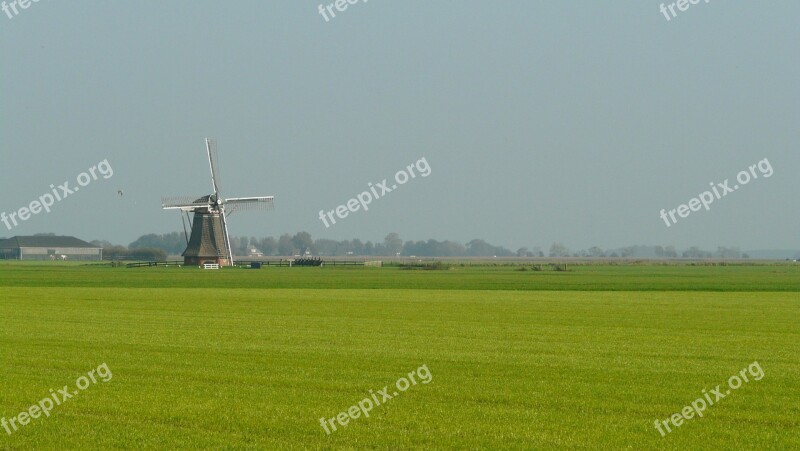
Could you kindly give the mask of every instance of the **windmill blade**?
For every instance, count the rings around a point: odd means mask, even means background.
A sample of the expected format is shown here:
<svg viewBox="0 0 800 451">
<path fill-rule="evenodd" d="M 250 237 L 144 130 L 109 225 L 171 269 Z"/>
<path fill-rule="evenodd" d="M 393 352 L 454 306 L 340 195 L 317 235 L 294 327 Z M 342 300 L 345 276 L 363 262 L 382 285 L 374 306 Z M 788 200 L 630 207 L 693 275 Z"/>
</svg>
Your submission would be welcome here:
<svg viewBox="0 0 800 451">
<path fill-rule="evenodd" d="M 217 149 L 216 140 L 208 138 L 207 137 L 206 142 L 207 151 L 208 155 L 212 181 L 212 188 L 219 199 L 219 178 Z"/>
<path fill-rule="evenodd" d="M 175 210 L 192 211 L 201 208 L 212 208 L 212 206 L 207 203 L 203 203 L 201 204 L 189 204 L 167 205 L 162 205 L 162 210 Z"/>
<path fill-rule="evenodd" d="M 257 197 L 246 197 L 225 199 L 225 204 L 229 209 L 229 215 L 235 211 L 269 210 L 273 209 L 273 204 L 274 196 L 261 196 Z"/>
<path fill-rule="evenodd" d="M 191 210 L 199 208 L 209 208 L 210 206 L 209 201 L 201 201 L 199 202 L 195 199 L 191 197 L 164 197 L 162 200 L 162 209 L 172 209 Z"/>
<path fill-rule="evenodd" d="M 180 212 L 182 220 L 184 231 L 186 242 L 188 247 L 190 241 L 189 238 L 188 231 L 186 225 L 186 219 L 184 216 L 183 212 Z"/>
<path fill-rule="evenodd" d="M 227 253 L 227 256 L 229 260 L 229 265 L 232 266 L 234 265 L 231 242 L 230 241 L 227 222 L 226 213 L 223 205 L 220 209 L 222 222 L 224 233 L 224 240 Z"/>
</svg>

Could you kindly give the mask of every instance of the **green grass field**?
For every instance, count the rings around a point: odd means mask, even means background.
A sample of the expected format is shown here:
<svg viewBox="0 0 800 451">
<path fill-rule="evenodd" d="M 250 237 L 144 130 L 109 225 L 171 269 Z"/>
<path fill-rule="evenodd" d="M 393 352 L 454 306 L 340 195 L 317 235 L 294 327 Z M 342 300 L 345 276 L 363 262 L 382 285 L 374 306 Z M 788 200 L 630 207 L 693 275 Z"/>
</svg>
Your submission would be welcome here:
<svg viewBox="0 0 800 451">
<path fill-rule="evenodd" d="M 118 268 L 72 265 L 0 263 L 0 417 L 11 418 L 100 365 L 105 363 L 114 375 L 108 382 L 99 382 L 9 435 L 0 428 L 0 449 L 331 449 L 799 449 L 800 441 L 800 266 L 575 266 L 567 273 L 519 271 L 509 267 L 457 267 L 448 271 L 411 271 L 394 268 L 267 268 L 257 271 L 234 269 L 203 271 L 192 268 Z M 663 437 L 653 426 L 656 419 L 664 420 L 742 370 L 758 360 L 764 379 L 751 381 Z M 418 384 L 327 436 L 319 418 L 331 418 L 387 385 L 392 393 L 395 381 L 426 364 L 433 381 Z"/>
</svg>

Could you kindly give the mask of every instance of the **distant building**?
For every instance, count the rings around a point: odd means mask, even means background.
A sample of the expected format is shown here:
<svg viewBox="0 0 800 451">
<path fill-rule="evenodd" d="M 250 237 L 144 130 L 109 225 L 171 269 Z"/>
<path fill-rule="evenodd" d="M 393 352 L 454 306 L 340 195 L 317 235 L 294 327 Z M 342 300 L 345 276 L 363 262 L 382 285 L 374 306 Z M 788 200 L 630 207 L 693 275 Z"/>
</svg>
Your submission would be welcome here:
<svg viewBox="0 0 800 451">
<path fill-rule="evenodd" d="M 41 261 L 58 260 L 89 261 L 97 261 L 102 260 L 102 248 L 74 237 L 60 236 L 18 236 L 8 239 L 0 240 L 0 259 L 11 260 L 37 260 Z"/>
</svg>

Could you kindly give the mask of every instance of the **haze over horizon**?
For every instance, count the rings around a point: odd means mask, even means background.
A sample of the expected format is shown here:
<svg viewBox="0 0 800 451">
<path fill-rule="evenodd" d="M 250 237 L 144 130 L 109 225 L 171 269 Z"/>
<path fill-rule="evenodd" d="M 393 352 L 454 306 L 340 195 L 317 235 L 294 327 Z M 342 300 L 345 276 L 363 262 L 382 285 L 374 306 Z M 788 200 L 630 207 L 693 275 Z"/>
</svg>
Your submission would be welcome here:
<svg viewBox="0 0 800 451">
<path fill-rule="evenodd" d="M 715 2 L 694 6 L 668 22 L 658 10 L 659 3 L 505 2 L 501 7 L 473 1 L 454 4 L 373 0 L 355 5 L 327 23 L 317 11 L 318 2 L 265 3 L 246 0 L 226 9 L 218 2 L 160 2 L 145 0 L 133 3 L 72 3 L 40 1 L 11 19 L 0 14 L 3 65 L 2 166 L 0 212 L 14 213 L 57 186 L 107 159 L 114 176 L 101 177 L 10 230 L 0 222 L 0 237 L 50 232 L 126 244 L 144 234 L 182 231 L 178 213 L 161 211 L 161 196 L 204 196 L 212 191 L 203 138 L 218 139 L 222 192 L 227 197 L 275 195 L 275 210 L 232 215 L 231 235 L 264 237 L 307 230 L 314 238 L 381 240 L 394 231 L 405 240 L 445 239 L 466 242 L 476 237 L 512 249 L 563 243 L 571 249 L 669 244 L 681 248 L 800 249 L 800 215 L 793 199 L 800 186 L 800 66 L 797 53 L 799 3 L 783 0 L 764 5 Z M 431 175 L 417 177 L 326 229 L 319 217 L 384 180 L 425 157 Z M 761 177 L 668 227 L 658 213 L 676 208 L 729 178 L 733 187 L 737 174 L 767 158 L 775 174 Z"/>
</svg>

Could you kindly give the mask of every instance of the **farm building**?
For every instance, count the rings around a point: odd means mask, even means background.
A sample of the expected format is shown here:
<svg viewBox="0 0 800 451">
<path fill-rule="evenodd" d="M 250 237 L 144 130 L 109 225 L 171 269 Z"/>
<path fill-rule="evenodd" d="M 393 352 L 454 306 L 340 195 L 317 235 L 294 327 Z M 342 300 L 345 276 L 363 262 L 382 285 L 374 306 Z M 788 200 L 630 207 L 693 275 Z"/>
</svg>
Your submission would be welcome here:
<svg viewBox="0 0 800 451">
<path fill-rule="evenodd" d="M 95 261 L 102 260 L 102 248 L 73 237 L 61 236 L 19 236 L 0 240 L 0 259 L 13 260 L 62 260 Z"/>
</svg>

